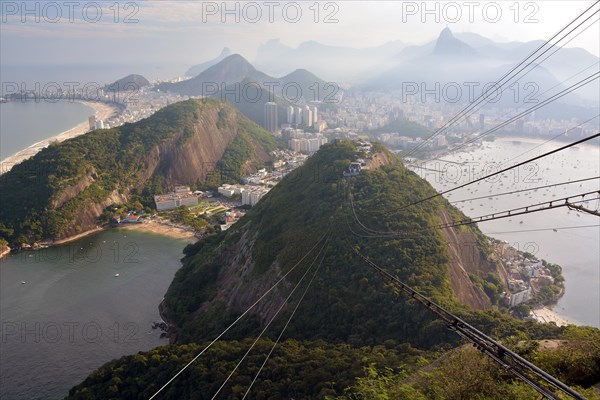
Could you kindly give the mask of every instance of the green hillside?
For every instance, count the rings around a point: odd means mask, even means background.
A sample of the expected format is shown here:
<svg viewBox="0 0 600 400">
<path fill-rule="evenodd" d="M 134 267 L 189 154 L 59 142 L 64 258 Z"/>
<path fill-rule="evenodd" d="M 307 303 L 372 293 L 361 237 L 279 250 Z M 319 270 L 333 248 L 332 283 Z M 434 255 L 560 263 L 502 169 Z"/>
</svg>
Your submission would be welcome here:
<svg viewBox="0 0 600 400">
<path fill-rule="evenodd" d="M 0 211 L 0 237 L 12 243 L 25 243 L 45 239 L 58 238 L 84 230 L 87 225 L 93 224 L 106 205 L 128 201 L 134 193 L 144 194 L 140 200 L 152 207 L 152 196 L 178 183 L 193 184 L 206 178 L 207 172 L 219 166 L 224 172 L 225 180 L 236 181 L 241 175 L 244 164 L 252 159 L 260 149 L 263 159 L 267 153 L 277 147 L 277 142 L 270 134 L 243 116 L 227 102 L 206 99 L 180 102 L 164 108 L 145 120 L 112 129 L 94 131 L 58 144 L 52 144 L 31 158 L 15 166 L 11 171 L 0 176 L 0 193 L 2 204 Z"/>
<path fill-rule="evenodd" d="M 334 345 L 323 342 L 302 342 L 287 340 L 278 344 L 251 389 L 248 398 L 275 400 L 283 399 L 372 400 L 404 399 L 408 400 L 443 399 L 452 400 L 469 399 L 511 400 L 538 399 L 540 395 L 470 346 L 446 353 L 420 351 L 404 344 L 397 345 L 391 342 L 371 347 L 354 347 L 343 344 Z M 125 400 L 146 400 L 207 345 L 187 344 L 164 346 L 109 362 L 69 392 L 68 400 L 116 399 Z M 561 331 L 562 345 L 556 348 L 543 347 L 544 342 L 529 341 L 517 346 L 522 354 L 578 390 L 590 400 L 600 399 L 598 391 L 582 388 L 598 378 L 600 358 L 600 330 L 571 327 Z M 210 399 L 252 344 L 252 340 L 218 342 L 184 372 L 160 394 L 159 398 L 166 400 L 197 399 Z M 219 398 L 241 400 L 273 345 L 273 341 L 261 340 L 224 387 Z"/>
<path fill-rule="evenodd" d="M 339 87 L 334 83 L 324 81 L 309 71 L 304 69 L 298 69 L 285 76 L 278 79 L 278 81 L 281 85 L 281 88 L 295 86 L 293 87 L 299 88 L 302 96 L 307 101 L 323 101 L 326 103 L 336 103 L 337 101 L 335 96 L 339 94 Z M 289 96 L 293 96 L 291 89 Z"/>
<path fill-rule="evenodd" d="M 465 398 L 463 385 L 445 395 L 444 388 L 461 378 L 451 365 L 462 365 L 480 385 L 463 383 L 472 389 L 473 398 L 531 398 L 531 390 L 475 353 L 446 352 L 464 343 L 442 323 L 384 282 L 353 254 L 354 247 L 430 298 L 454 311 L 477 327 L 551 370 L 569 384 L 590 387 L 599 369 L 598 329 L 563 327 L 518 320 L 499 307 L 475 312 L 458 302 L 450 284 L 448 246 L 440 232 L 424 228 L 439 222 L 442 211 L 459 218 L 463 215 L 441 198 L 409 208 L 400 207 L 435 192 L 430 185 L 400 164 L 397 158 L 378 145 L 372 146 L 380 163 L 348 180 L 342 174 L 357 153 L 355 143 L 342 141 L 323 146 L 320 151 L 268 193 L 251 211 L 228 231 L 187 246 L 182 266 L 166 294 L 163 310 L 172 324 L 171 335 L 178 343 L 108 363 L 71 391 L 69 399 L 115 398 L 126 399 L 147 399 L 279 280 L 283 281 L 190 367 L 173 382 L 160 398 L 169 399 L 211 398 L 271 318 L 273 322 L 221 393 L 224 399 L 241 399 L 281 331 L 286 328 L 281 340 L 257 381 L 249 398 L 266 399 L 298 398 L 319 399 Z M 538 339 L 562 339 L 570 342 L 554 352 L 535 347 Z M 403 237 L 383 237 L 371 231 L 402 231 L 414 232 Z M 315 271 L 309 288 L 305 282 L 295 294 L 294 287 L 308 271 Z M 486 238 L 475 228 L 460 228 L 473 233 L 484 253 Z M 360 224 L 352 212 L 351 195 Z M 302 302 L 298 303 L 302 290 L 308 290 Z M 275 309 L 284 310 L 273 320 Z M 566 364 L 578 372 L 569 374 Z M 496 383 L 497 391 L 485 384 Z M 297 305 L 294 317 L 286 324 Z"/>
<path fill-rule="evenodd" d="M 144 76 L 136 74 L 132 74 L 125 77 L 105 86 L 104 89 L 108 94 L 124 92 L 131 91 L 138 91 L 144 87 L 150 86 L 151 84 Z"/>
<path fill-rule="evenodd" d="M 432 135 L 433 133 L 431 130 L 420 124 L 415 122 L 402 119 L 397 119 L 384 126 L 376 129 L 369 132 L 371 134 L 381 133 L 398 132 L 400 136 L 406 136 L 410 138 L 420 138 L 424 139 Z"/>
<path fill-rule="evenodd" d="M 210 339 L 237 317 L 257 294 L 256 287 L 265 288 L 277 277 L 289 269 L 325 234 L 328 238 L 327 250 L 321 270 L 313 283 L 311 296 L 305 299 L 288 329 L 291 337 L 301 340 L 323 340 L 361 345 L 379 343 L 389 339 L 407 341 L 416 346 L 430 347 L 455 338 L 418 306 L 411 303 L 398 302 L 396 294 L 388 287 L 354 255 L 352 249 L 356 246 L 378 263 L 387 267 L 401 279 L 424 294 L 454 310 L 467 312 L 466 308 L 458 303 L 450 286 L 448 267 L 449 257 L 446 243 L 439 231 L 421 229 L 439 222 L 439 214 L 443 209 L 457 216 L 462 215 L 441 198 L 393 213 L 402 205 L 435 193 L 430 185 L 404 167 L 390 154 L 383 150 L 391 162 L 375 170 L 362 173 L 351 181 L 354 204 L 363 224 L 375 230 L 386 231 L 421 230 L 407 237 L 368 237 L 357 224 L 348 203 L 349 187 L 342 173 L 355 155 L 355 146 L 347 141 L 325 146 L 302 167 L 286 178 L 240 221 L 225 233 L 185 248 L 186 257 L 166 295 L 165 304 L 168 316 L 177 328 L 178 340 L 199 342 Z M 236 326 L 236 338 L 240 339 L 257 332 L 269 310 L 254 313 Z M 508 331 L 536 329 L 530 326 L 508 324 Z M 284 289 L 271 297 L 273 304 L 281 302 L 285 293 Z M 295 271 L 289 278 L 290 282 L 298 281 L 300 274 Z M 476 237 L 484 238 L 476 228 L 462 228 L 476 233 Z M 486 317 L 479 317 L 485 326 Z"/>
<path fill-rule="evenodd" d="M 279 123 L 286 122 L 286 107 L 302 99 L 306 101 L 322 101 L 328 105 L 336 104 L 340 89 L 336 84 L 326 82 L 305 69 L 298 69 L 281 78 L 272 77 L 256 69 L 244 58 L 238 54 L 234 54 L 227 57 L 203 71 L 193 78 L 185 81 L 173 83 L 162 83 L 155 89 L 191 96 L 204 96 L 228 101 L 235 105 L 243 114 L 258 124 L 264 127 L 264 103 L 271 101 L 278 103 Z"/>
</svg>

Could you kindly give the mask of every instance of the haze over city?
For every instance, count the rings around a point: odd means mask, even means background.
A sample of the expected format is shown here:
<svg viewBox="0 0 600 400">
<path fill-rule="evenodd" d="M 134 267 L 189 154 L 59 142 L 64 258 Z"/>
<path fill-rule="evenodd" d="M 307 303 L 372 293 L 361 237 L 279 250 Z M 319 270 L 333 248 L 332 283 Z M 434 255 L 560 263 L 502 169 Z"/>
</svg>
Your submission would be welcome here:
<svg viewBox="0 0 600 400">
<path fill-rule="evenodd" d="M 193 64 L 213 56 L 226 46 L 252 61 L 259 46 L 272 39 L 279 39 L 286 45 L 295 47 L 306 41 L 316 41 L 330 46 L 363 47 L 376 47 L 391 41 L 399 41 L 407 45 L 421 45 L 436 38 L 443 28 L 448 27 L 455 32 L 473 32 L 500 42 L 542 40 L 551 36 L 568 21 L 575 17 L 587 1 L 491 2 L 474 2 L 368 1 L 368 8 L 363 1 L 320 2 L 318 8 L 307 2 L 256 2 L 253 8 L 242 2 L 222 2 L 158 1 L 134 2 L 118 2 L 120 11 L 116 13 L 112 2 L 99 2 L 103 7 L 100 15 L 95 7 L 85 8 L 85 3 L 70 8 L 59 1 L 57 9 L 48 8 L 44 14 L 43 3 L 33 1 L 29 7 L 34 11 L 36 3 L 41 9 L 37 16 L 41 22 L 36 22 L 35 12 L 28 16 L 24 3 L 2 1 L 2 35 L 0 39 L 2 64 L 132 63 L 132 59 L 139 63 L 151 63 L 158 65 L 165 63 Z M 598 56 L 600 51 L 596 39 L 600 33 L 596 24 L 567 47 L 581 47 Z M 239 13 L 226 13 L 237 8 Z M 22 48 L 29 49 L 24 55 Z M 54 23 L 44 23 L 45 19 Z"/>
</svg>

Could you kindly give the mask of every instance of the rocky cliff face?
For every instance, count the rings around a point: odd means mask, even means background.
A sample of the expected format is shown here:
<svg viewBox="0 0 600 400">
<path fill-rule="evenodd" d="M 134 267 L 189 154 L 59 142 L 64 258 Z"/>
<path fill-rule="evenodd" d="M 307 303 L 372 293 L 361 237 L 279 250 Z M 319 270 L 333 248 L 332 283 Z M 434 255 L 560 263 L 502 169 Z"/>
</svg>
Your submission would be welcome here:
<svg viewBox="0 0 600 400">
<path fill-rule="evenodd" d="M 147 156 L 148 176 L 159 174 L 164 178 L 167 185 L 186 184 L 191 184 L 205 179 L 208 173 L 214 170 L 218 162 L 222 157 L 227 147 L 237 134 L 238 130 L 236 113 L 232 112 L 222 119 L 220 124 L 223 128 L 216 126 L 219 120 L 218 109 L 213 109 L 201 114 L 193 126 L 191 136 L 181 143 L 182 136 L 178 135 L 159 145 L 155 146 Z"/>
<path fill-rule="evenodd" d="M 50 147 L 0 177 L 3 204 L 11 205 L 0 210 L 0 236 L 10 242 L 16 242 L 61 239 L 95 228 L 99 217 L 107 206 L 127 202 L 134 189 L 138 194 L 152 185 L 152 190 L 169 190 L 176 185 L 191 185 L 202 181 L 217 168 L 224 155 L 228 154 L 228 168 L 236 164 L 243 173 L 269 160 L 269 151 L 276 147 L 276 141 L 271 135 L 249 120 L 227 102 L 214 100 L 189 100 L 164 108 L 145 120 L 110 130 L 95 131 Z M 233 141 L 240 135 L 244 138 L 239 140 Z M 230 144 L 233 148 L 227 153 Z"/>
<path fill-rule="evenodd" d="M 205 110 L 194 123 L 191 135 L 183 141 L 183 132 L 176 132 L 173 136 L 162 143 L 154 146 L 147 154 L 144 159 L 144 167 L 140 171 L 142 177 L 137 186 L 143 186 L 144 182 L 156 175 L 162 176 L 164 185 L 167 188 L 180 184 L 193 184 L 206 178 L 207 174 L 214 170 L 218 162 L 222 157 L 228 145 L 237 134 L 237 113 L 230 113 L 224 122 L 221 129 L 217 127 L 218 115 L 218 109 Z M 131 187 L 123 186 L 115 190 L 104 200 L 100 202 L 87 201 L 84 207 L 79 208 L 72 226 L 63 232 L 57 239 L 61 239 L 97 227 L 97 219 L 108 205 L 126 203 Z M 91 172 L 81 178 L 77 184 L 68 187 L 56 194 L 53 203 L 53 208 L 58 209 L 69 200 L 77 196 L 93 183 L 95 173 Z"/>
<path fill-rule="evenodd" d="M 79 208 L 74 221 L 72 225 L 68 226 L 60 235 L 54 238 L 56 240 L 61 240 L 85 232 L 95 229 L 99 227 L 98 218 L 101 215 L 105 208 L 113 204 L 121 204 L 127 201 L 127 196 L 119 191 L 115 190 L 104 200 L 100 202 L 96 202 L 88 201 L 84 206 Z"/>
<path fill-rule="evenodd" d="M 473 284 L 470 278 L 470 275 L 482 276 L 488 273 L 496 271 L 493 263 L 489 261 L 478 246 L 477 241 L 472 232 L 468 231 L 461 231 L 457 228 L 447 228 L 442 230 L 443 235 L 446 241 L 450 255 L 450 260 L 448 267 L 452 289 L 458 301 L 472 309 L 479 310 L 483 310 L 491 307 L 491 302 L 489 297 L 484 293 L 482 289 Z M 447 212 L 441 211 L 441 218 L 444 224 L 452 221 Z"/>
</svg>

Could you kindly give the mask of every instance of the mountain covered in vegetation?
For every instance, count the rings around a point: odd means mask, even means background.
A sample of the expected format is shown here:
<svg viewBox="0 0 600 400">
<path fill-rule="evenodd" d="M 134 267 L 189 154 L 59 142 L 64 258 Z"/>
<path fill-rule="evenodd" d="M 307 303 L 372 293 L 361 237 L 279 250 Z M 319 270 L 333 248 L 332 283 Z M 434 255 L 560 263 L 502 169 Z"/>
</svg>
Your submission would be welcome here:
<svg viewBox="0 0 600 400">
<path fill-rule="evenodd" d="M 315 257 L 313 247 L 322 248 L 323 266 L 312 285 L 313 295 L 305 299 L 288 329 L 292 337 L 301 340 L 323 340 L 361 345 L 393 340 L 407 341 L 414 345 L 429 346 L 446 335 L 446 331 L 417 306 L 412 304 L 399 304 L 374 273 L 367 269 L 352 250 L 358 246 L 365 255 L 390 268 L 405 282 L 436 301 L 455 310 L 487 310 L 499 302 L 502 270 L 490 260 L 487 240 L 477 228 L 466 227 L 435 230 L 426 227 L 464 216 L 441 197 L 407 208 L 401 206 L 436 193 L 428 183 L 404 167 L 396 157 L 379 145 L 375 145 L 370 169 L 348 180 L 343 175 L 352 159 L 365 155 L 350 141 L 327 145 L 272 190 L 237 224 L 221 235 L 189 246 L 184 251 L 186 257 L 165 297 L 164 311 L 176 328 L 179 341 L 204 341 L 221 331 L 255 300 L 258 296 L 305 256 L 308 261 Z M 274 290 L 269 301 L 252 312 L 251 317 L 236 325 L 241 338 L 251 334 L 267 320 L 285 299 L 287 287 Z M 477 276 L 489 286 L 487 290 L 473 283 L 469 275 Z M 408 235 L 387 236 L 372 232 L 415 232 Z M 297 282 L 299 272 L 294 271 L 286 281 Z"/>
<path fill-rule="evenodd" d="M 157 86 L 159 90 L 172 92 L 190 96 L 205 96 L 214 90 L 211 85 L 215 84 L 219 87 L 242 81 L 243 79 L 247 78 L 263 82 L 273 79 L 262 72 L 255 69 L 245 58 L 238 54 L 233 54 L 228 56 L 216 64 L 203 71 L 191 79 L 173 83 L 163 83 Z"/>
<path fill-rule="evenodd" d="M 164 108 L 145 120 L 111 129 L 99 130 L 47 147 L 33 157 L 15 166 L 11 171 L 0 176 L 0 192 L 3 206 L 0 210 L 0 237 L 11 243 L 29 243 L 41 240 L 60 239 L 92 229 L 98 225 L 98 218 L 107 206 L 138 200 L 147 206 L 153 206 L 153 195 L 167 191 L 175 185 L 203 182 L 218 168 L 220 173 L 218 178 L 235 183 L 244 173 L 270 160 L 268 152 L 279 146 L 273 136 L 245 117 L 232 106 L 224 101 L 206 99 L 180 102 Z"/>
<path fill-rule="evenodd" d="M 265 104 L 268 102 L 273 102 L 277 104 L 278 116 L 278 121 L 285 122 L 287 117 L 287 106 L 293 105 L 290 102 L 268 90 L 258 82 L 247 77 L 240 82 L 229 84 L 215 93 L 210 97 L 217 99 L 225 99 L 233 105 L 244 115 L 261 126 L 265 126 Z"/>
<path fill-rule="evenodd" d="M 190 79 L 173 83 L 163 83 L 156 86 L 156 90 L 171 92 L 189 96 L 201 96 L 219 99 L 228 101 L 238 108 L 243 114 L 258 124 L 262 125 L 264 120 L 264 104 L 268 102 L 276 102 L 279 107 L 279 120 L 283 122 L 286 118 L 286 107 L 301 101 L 320 101 L 331 104 L 337 103 L 340 95 L 340 88 L 334 83 L 329 83 L 324 81 L 305 69 L 298 69 L 280 78 L 270 76 L 258 70 L 240 54 L 232 54 Z"/>
<path fill-rule="evenodd" d="M 240 54 L 232 54 L 206 69 L 191 79 L 173 83 L 163 83 L 157 86 L 156 89 L 191 96 L 211 96 L 215 91 L 214 84 L 220 91 L 227 86 L 247 80 L 258 82 L 262 87 L 266 88 L 282 98 L 284 94 L 289 98 L 302 97 L 306 100 L 322 100 L 325 95 L 326 86 L 327 83 L 310 72 L 303 69 L 298 69 L 280 78 L 270 76 L 258 70 Z M 286 88 L 291 85 L 295 85 L 299 93 L 291 89 L 286 93 Z"/>
<path fill-rule="evenodd" d="M 418 350 L 407 345 L 389 341 L 382 345 L 354 347 L 343 343 L 333 344 L 322 341 L 298 341 L 291 339 L 278 343 L 246 398 L 275 400 L 284 399 L 369 400 L 385 400 L 389 399 L 412 400 L 443 399 L 535 400 L 540 398 L 539 394 L 471 346 L 464 346 L 447 352 Z M 164 346 L 109 362 L 71 390 L 66 400 L 88 400 L 111 399 L 129 400 L 150 398 L 166 380 L 172 377 L 197 355 L 206 344 L 189 344 Z M 600 330 L 571 326 L 560 330 L 555 335 L 562 339 L 552 340 L 511 342 L 513 348 L 545 370 L 574 387 L 589 400 L 600 400 L 599 392 L 589 386 L 598 379 L 600 356 Z M 157 397 L 168 400 L 195 399 L 210 399 L 252 344 L 252 339 L 242 341 L 218 341 Z M 234 400 L 243 397 L 274 344 L 272 340 L 259 340 L 252 351 L 221 391 L 221 398 Z"/>
<path fill-rule="evenodd" d="M 358 250 L 414 288 L 486 332 L 551 367 L 570 384 L 591 386 L 600 367 L 600 350 L 594 342 L 599 335 L 597 329 L 582 330 L 513 319 L 497 301 L 503 288 L 500 267 L 491 260 L 488 240 L 476 227 L 429 229 L 432 225 L 464 216 L 441 197 L 409 207 L 402 207 L 435 193 L 433 187 L 403 166 L 399 159 L 375 143 L 368 152 L 352 142 L 340 141 L 327 145 L 270 191 L 250 212 L 227 231 L 185 247 L 183 263 L 166 294 L 162 309 L 172 325 L 171 336 L 177 343 L 108 363 L 69 393 L 71 399 L 113 398 L 140 399 L 149 397 L 221 332 L 227 333 L 161 394 L 164 399 L 211 398 L 258 336 L 265 333 L 222 390 L 223 398 L 241 399 L 260 369 L 260 373 L 249 398 L 271 399 L 292 398 L 324 399 L 423 398 L 475 398 L 532 398 L 533 391 L 475 353 L 459 351 L 447 355 L 446 350 L 461 345 L 460 339 L 419 305 L 401 295 L 354 254 Z M 349 178 L 343 174 L 357 157 L 369 157 L 369 169 Z M 538 339 L 564 340 L 558 353 L 550 353 L 535 346 Z M 561 352 L 571 355 L 568 363 L 579 371 L 571 376 L 563 368 Z M 446 397 L 444 390 L 454 381 L 464 384 Z M 279 343 L 267 363 L 262 364 L 274 343 Z M 452 371 L 453 365 L 460 365 L 461 371 Z"/>
<path fill-rule="evenodd" d="M 150 86 L 151 84 L 144 76 L 136 74 L 132 74 L 125 77 L 105 86 L 104 90 L 108 93 L 115 93 L 133 91 L 138 91 L 144 87 Z"/>
</svg>

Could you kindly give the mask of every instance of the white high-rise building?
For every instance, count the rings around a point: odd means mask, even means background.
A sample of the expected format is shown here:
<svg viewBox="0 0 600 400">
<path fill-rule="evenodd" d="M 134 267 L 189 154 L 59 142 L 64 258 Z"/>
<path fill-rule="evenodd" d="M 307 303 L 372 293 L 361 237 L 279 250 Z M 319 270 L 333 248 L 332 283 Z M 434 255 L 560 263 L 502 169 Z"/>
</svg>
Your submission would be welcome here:
<svg viewBox="0 0 600 400">
<path fill-rule="evenodd" d="M 510 305 L 511 307 L 528 301 L 530 299 L 531 295 L 531 288 L 527 288 L 527 289 L 520 291 L 516 293 L 512 293 L 510 299 Z"/>
<path fill-rule="evenodd" d="M 321 140 L 318 138 L 311 138 L 313 139 L 308 139 L 308 151 L 309 153 L 313 153 L 319 150 L 321 144 Z"/>
<path fill-rule="evenodd" d="M 318 109 L 317 107 L 313 105 L 314 106 L 310 106 L 310 108 L 312 112 L 312 122 L 311 126 L 314 125 L 316 125 L 318 121 Z"/>
<path fill-rule="evenodd" d="M 270 189 L 262 187 L 254 187 L 249 189 L 242 192 L 242 204 L 253 206 L 257 204 L 263 196 L 268 193 Z"/>
<path fill-rule="evenodd" d="M 290 149 L 296 152 L 300 152 L 301 150 L 301 140 L 303 139 L 292 139 L 289 141 L 289 145 Z"/>
<path fill-rule="evenodd" d="M 307 139 L 299 139 L 300 141 L 300 152 L 307 153 L 309 152 L 309 140 Z"/>
<path fill-rule="evenodd" d="M 303 122 L 305 126 L 311 127 L 313 124 L 312 110 L 311 110 L 309 106 L 305 106 L 304 110 L 303 111 Z"/>
<path fill-rule="evenodd" d="M 294 107 L 292 106 L 288 106 L 287 109 L 287 123 L 290 124 L 294 124 Z"/>
<path fill-rule="evenodd" d="M 296 107 L 295 110 L 295 124 L 300 125 L 304 124 L 303 123 L 303 109 L 300 107 Z"/>
<path fill-rule="evenodd" d="M 272 102 L 266 102 L 264 108 L 264 129 L 272 133 L 276 132 L 278 129 L 278 107 L 276 103 Z"/>
</svg>

